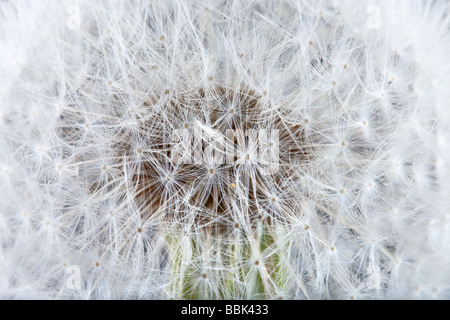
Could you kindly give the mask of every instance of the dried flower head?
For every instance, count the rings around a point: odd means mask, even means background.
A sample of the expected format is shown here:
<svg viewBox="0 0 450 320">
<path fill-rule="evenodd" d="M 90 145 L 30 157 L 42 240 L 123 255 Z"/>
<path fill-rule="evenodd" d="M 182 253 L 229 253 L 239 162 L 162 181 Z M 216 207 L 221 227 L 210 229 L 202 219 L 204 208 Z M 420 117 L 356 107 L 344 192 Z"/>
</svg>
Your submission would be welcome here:
<svg viewBox="0 0 450 320">
<path fill-rule="evenodd" d="M 21 0 L 0 2 L 0 102 L 0 298 L 136 299 L 331 299 L 450 298 L 450 199 L 450 93 L 449 89 L 450 7 L 446 1 L 288 1 L 209 1 L 145 0 L 122 1 Z"/>
</svg>

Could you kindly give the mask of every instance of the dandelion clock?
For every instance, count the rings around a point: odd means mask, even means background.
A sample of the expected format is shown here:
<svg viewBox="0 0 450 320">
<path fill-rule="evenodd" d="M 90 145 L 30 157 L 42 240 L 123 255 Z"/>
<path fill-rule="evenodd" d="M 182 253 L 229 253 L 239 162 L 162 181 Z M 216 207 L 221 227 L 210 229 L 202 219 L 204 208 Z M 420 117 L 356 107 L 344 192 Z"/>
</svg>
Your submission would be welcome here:
<svg viewBox="0 0 450 320">
<path fill-rule="evenodd" d="M 264 1 L 175 1 L 139 0 L 119 1 L 3 0 L 0 4 L 0 295 L 4 299 L 446 299 L 450 298 L 450 4 L 446 1 Z"/>
</svg>

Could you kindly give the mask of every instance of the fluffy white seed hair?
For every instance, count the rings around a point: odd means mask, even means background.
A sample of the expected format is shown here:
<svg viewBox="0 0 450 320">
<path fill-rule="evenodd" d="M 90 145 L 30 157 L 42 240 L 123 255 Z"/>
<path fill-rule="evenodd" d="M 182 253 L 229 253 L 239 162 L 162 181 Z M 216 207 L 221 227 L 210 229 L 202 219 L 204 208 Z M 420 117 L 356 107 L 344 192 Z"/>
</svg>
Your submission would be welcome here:
<svg viewBox="0 0 450 320">
<path fill-rule="evenodd" d="M 281 1 L 51 0 L 0 1 L 0 297 L 8 299 L 40 298 L 49 299 L 398 299 L 450 298 L 450 6 L 447 1 L 333 1 L 285 0 Z M 267 145 L 278 150 L 276 171 L 267 173 L 267 164 L 257 160 L 259 133 L 268 130 L 278 133 Z M 215 161 L 222 150 L 217 141 L 238 152 L 227 163 Z M 197 143 L 194 152 L 185 151 Z"/>
</svg>

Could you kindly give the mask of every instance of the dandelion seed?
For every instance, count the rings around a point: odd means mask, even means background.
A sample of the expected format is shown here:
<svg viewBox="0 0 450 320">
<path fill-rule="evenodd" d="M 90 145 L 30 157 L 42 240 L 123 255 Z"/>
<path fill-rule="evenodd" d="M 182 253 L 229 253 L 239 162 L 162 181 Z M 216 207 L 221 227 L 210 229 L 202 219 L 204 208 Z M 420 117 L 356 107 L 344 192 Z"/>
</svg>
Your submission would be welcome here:
<svg viewBox="0 0 450 320">
<path fill-rule="evenodd" d="M 252 1 L 241 7 L 237 2 L 219 1 L 209 4 L 175 1 L 134 1 L 132 6 L 117 2 L 89 1 L 83 5 L 81 27 L 73 30 L 66 24 L 68 0 L 31 1 L 0 1 L 0 74 L 0 159 L 0 294 L 15 298 L 42 297 L 50 299 L 258 299 L 262 298 L 355 299 L 450 298 L 449 242 L 450 142 L 450 65 L 447 52 L 450 45 L 449 5 L 444 1 L 377 1 L 376 6 L 383 14 L 383 33 L 367 27 L 368 8 L 357 1 L 310 1 L 299 7 L 295 1 Z M 78 290 L 68 290 L 60 273 L 61 263 L 80 266 L 83 286 Z M 375 276 L 381 288 L 371 288 Z"/>
</svg>

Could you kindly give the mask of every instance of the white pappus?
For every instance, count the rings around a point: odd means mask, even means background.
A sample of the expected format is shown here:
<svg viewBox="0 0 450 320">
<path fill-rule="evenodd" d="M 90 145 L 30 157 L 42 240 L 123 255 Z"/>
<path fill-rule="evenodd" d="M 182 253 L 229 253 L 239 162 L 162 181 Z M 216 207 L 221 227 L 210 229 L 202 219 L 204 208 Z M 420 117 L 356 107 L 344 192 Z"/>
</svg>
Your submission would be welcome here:
<svg viewBox="0 0 450 320">
<path fill-rule="evenodd" d="M 450 6 L 447 1 L 271 0 L 251 1 L 99 0 L 0 1 L 0 297 L 8 299 L 42 298 L 55 299 L 450 299 Z"/>
</svg>

